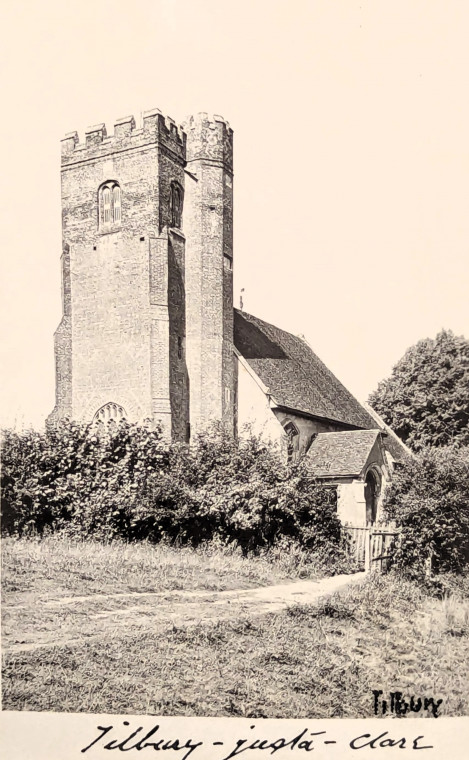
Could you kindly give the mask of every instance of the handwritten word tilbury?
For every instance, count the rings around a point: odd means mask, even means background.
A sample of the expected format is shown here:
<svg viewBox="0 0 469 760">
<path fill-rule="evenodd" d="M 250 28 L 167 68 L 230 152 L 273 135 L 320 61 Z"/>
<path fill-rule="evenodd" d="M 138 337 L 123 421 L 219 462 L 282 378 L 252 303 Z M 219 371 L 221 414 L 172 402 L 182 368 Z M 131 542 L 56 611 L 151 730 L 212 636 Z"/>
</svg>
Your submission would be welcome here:
<svg viewBox="0 0 469 760">
<path fill-rule="evenodd" d="M 118 750 L 122 752 L 148 750 L 176 752 L 178 760 L 185 760 L 204 746 L 220 747 L 220 754 L 215 760 L 230 760 L 245 753 L 245 757 L 251 757 L 257 751 L 266 752 L 265 757 L 285 750 L 296 751 L 297 753 L 310 752 L 321 745 L 334 745 L 340 743 L 335 740 L 327 738 L 327 731 L 313 732 L 306 728 L 292 738 L 279 737 L 275 739 L 254 737 L 254 733 L 248 738 L 234 739 L 230 748 L 223 746 L 228 742 L 216 741 L 208 742 L 177 738 L 167 738 L 161 735 L 161 726 L 157 724 L 147 731 L 141 725 L 134 730 L 127 728 L 123 735 L 113 725 L 96 727 L 100 733 L 80 751 L 84 753 L 95 746 L 107 750 Z M 355 737 L 347 742 L 349 750 L 356 750 L 395 747 L 414 750 L 433 749 L 432 745 L 425 744 L 424 735 L 411 738 L 404 737 L 394 738 L 390 736 L 388 731 L 380 732 L 375 730 L 375 734 L 367 733 Z M 206 760 L 203 753 L 199 752 L 199 760 Z M 129 721 L 123 721 L 123 727 L 130 727 Z M 253 724 L 249 729 L 253 731 L 257 728 Z M 290 751 L 287 756 L 292 757 Z"/>
<path fill-rule="evenodd" d="M 398 691 L 389 693 L 389 700 L 381 698 L 383 690 L 373 690 L 374 702 L 374 715 L 385 715 L 388 713 L 399 715 L 403 715 L 414 712 L 426 711 L 434 717 L 439 717 L 438 710 L 443 701 L 442 699 L 436 700 L 432 697 L 419 697 L 411 696 L 408 701 L 405 700 L 402 693 Z"/>
</svg>

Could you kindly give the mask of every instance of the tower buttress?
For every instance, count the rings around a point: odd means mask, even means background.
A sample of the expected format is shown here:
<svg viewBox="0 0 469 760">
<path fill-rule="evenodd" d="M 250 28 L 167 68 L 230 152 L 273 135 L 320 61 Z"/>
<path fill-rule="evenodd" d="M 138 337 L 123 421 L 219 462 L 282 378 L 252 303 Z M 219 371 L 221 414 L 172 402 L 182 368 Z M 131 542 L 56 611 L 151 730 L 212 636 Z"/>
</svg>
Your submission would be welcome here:
<svg viewBox="0 0 469 760">
<path fill-rule="evenodd" d="M 190 412 L 191 434 L 202 432 L 210 422 L 220 421 L 226 433 L 234 434 L 235 397 L 236 389 L 233 350 L 233 131 L 222 117 L 200 114 L 188 119 L 184 126 L 187 136 L 187 158 L 185 196 L 184 229 L 186 236 L 186 308 L 187 362 L 190 379 Z"/>
</svg>

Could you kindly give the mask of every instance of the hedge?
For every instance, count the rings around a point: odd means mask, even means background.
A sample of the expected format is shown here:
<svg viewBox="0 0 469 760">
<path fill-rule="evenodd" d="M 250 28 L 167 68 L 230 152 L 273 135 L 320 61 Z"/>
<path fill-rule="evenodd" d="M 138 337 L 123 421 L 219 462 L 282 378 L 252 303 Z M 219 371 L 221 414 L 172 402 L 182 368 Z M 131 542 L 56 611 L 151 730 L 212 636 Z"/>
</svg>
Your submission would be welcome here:
<svg viewBox="0 0 469 760">
<path fill-rule="evenodd" d="M 281 537 L 288 537 L 309 550 L 335 551 L 341 540 L 341 526 L 336 513 L 336 489 L 316 485 L 301 466 L 289 467 L 254 435 L 237 443 L 214 429 L 190 446 L 167 443 L 159 429 L 122 422 L 108 427 L 64 421 L 44 432 L 4 430 L 2 434 L 2 531 L 11 534 L 22 535 L 61 531 L 101 539 L 148 540 L 152 542 L 166 540 L 195 544 L 217 537 L 238 544 L 246 551 L 274 545 Z"/>
</svg>

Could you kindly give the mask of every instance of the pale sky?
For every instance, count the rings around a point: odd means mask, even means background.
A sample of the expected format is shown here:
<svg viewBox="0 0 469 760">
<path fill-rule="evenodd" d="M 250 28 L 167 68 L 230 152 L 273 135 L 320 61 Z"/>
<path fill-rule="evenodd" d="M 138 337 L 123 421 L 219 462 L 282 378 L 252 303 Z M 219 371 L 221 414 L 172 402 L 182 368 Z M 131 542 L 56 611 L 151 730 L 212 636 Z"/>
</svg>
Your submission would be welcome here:
<svg viewBox="0 0 469 760">
<path fill-rule="evenodd" d="M 318 355 L 360 400 L 364 400 L 410 345 L 445 328 L 469 337 L 469 103 L 469 3 L 465 0 L 236 0 L 107 0 L 74 2 L 4 0 L 2 7 L 2 114 L 1 329 L 1 423 L 41 424 L 54 405 L 53 333 L 61 317 L 60 260 L 61 253 L 59 143 L 65 133 L 76 129 L 83 140 L 85 126 L 105 121 L 110 133 L 117 118 L 157 107 L 178 121 L 199 110 L 224 115 L 235 132 L 235 304 L 243 286 L 245 310 L 306 338 Z"/>
</svg>

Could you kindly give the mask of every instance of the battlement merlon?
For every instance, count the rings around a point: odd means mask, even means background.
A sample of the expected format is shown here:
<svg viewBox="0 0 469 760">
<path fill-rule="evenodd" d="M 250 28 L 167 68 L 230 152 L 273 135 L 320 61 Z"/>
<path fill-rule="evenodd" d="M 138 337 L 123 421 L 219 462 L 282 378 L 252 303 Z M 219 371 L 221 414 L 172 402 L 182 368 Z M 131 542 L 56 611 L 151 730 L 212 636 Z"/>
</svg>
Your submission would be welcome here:
<svg viewBox="0 0 469 760">
<path fill-rule="evenodd" d="M 187 134 L 187 148 L 186 157 L 189 172 L 193 161 L 201 160 L 220 165 L 231 174 L 233 173 L 233 131 L 228 123 L 222 116 L 216 115 L 211 116 L 206 113 L 200 113 L 194 116 L 189 116 L 182 126 Z"/>
<path fill-rule="evenodd" d="M 125 117 L 117 120 L 114 127 L 114 134 L 108 136 L 105 124 L 99 124 L 85 129 L 85 142 L 80 144 L 77 132 L 68 133 L 61 142 L 62 150 L 62 166 L 67 167 L 74 164 L 103 157 L 113 153 L 135 148 L 140 148 L 153 143 L 163 147 L 171 153 L 181 165 L 185 165 L 186 151 L 186 135 L 182 128 L 170 117 L 165 117 L 158 108 L 142 113 L 142 126 L 137 129 L 135 120 L 133 116 Z"/>
</svg>

